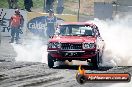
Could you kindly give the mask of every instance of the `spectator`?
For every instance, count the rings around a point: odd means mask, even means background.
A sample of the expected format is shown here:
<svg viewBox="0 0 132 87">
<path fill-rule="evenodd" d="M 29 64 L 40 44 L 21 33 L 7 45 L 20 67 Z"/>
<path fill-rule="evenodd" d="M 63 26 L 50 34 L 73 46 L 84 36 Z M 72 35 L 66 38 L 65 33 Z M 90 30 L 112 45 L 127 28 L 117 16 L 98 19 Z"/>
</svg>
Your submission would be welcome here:
<svg viewBox="0 0 132 87">
<path fill-rule="evenodd" d="M 24 22 L 23 16 L 21 15 L 18 9 L 17 10 L 16 8 L 15 13 L 10 19 L 9 26 L 11 29 L 11 39 L 10 43 L 13 43 L 15 38 L 16 42 L 16 43 L 20 43 L 19 42 L 18 38 L 19 40 L 20 27 L 22 27 Z"/>
<path fill-rule="evenodd" d="M 56 7 L 57 14 L 62 14 L 64 8 L 63 3 L 65 1 L 61 0 L 57 0 L 57 9 Z"/>
<path fill-rule="evenodd" d="M 53 4 L 55 0 L 46 0 L 46 12 L 47 14 L 49 10 L 52 9 L 53 9 Z"/>
<path fill-rule="evenodd" d="M 14 9 L 18 8 L 17 2 L 19 1 L 17 0 L 8 0 L 9 8 L 10 9 Z"/>
<path fill-rule="evenodd" d="M 13 8 L 11 6 L 11 0 L 6 0 L 8 1 L 9 9 Z"/>
<path fill-rule="evenodd" d="M 31 0 L 24 0 L 24 4 L 25 8 L 28 12 L 31 12 L 31 7 L 33 7 L 33 1 Z"/>
<path fill-rule="evenodd" d="M 48 37 L 53 36 L 55 32 L 55 30 L 57 19 L 54 15 L 53 9 L 52 11 L 50 8 L 49 12 L 49 16 L 46 17 L 46 19 L 45 23 L 47 24 L 47 28 L 46 32 Z"/>
</svg>

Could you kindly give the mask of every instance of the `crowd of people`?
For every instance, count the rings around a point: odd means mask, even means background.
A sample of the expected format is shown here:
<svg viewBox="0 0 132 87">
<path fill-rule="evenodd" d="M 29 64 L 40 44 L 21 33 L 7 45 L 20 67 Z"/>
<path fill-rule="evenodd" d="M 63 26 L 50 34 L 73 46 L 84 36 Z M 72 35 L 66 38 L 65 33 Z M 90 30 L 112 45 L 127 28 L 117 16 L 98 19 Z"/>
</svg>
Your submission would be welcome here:
<svg viewBox="0 0 132 87">
<path fill-rule="evenodd" d="M 47 14 L 48 12 L 48 10 L 53 9 L 55 9 L 54 6 L 55 1 L 56 1 L 57 4 L 56 11 L 57 14 L 62 14 L 64 7 L 63 2 L 64 4 L 64 0 L 49 0 L 44 0 L 44 5 L 45 3 L 44 7 L 45 6 L 44 8 L 46 9 L 44 9 Z M 18 9 L 19 8 L 18 1 L 19 0 L 6 0 L 8 1 L 9 9 Z M 31 0 L 23 0 L 24 6 L 26 11 L 31 12 L 31 8 L 33 7 L 33 1 Z"/>
<path fill-rule="evenodd" d="M 63 6 L 64 1 L 62 0 L 57 0 L 57 4 L 56 13 L 58 14 L 62 14 L 64 8 L 64 4 Z M 45 6 L 46 10 L 45 8 L 46 12 L 48 12 L 49 9 L 55 9 L 53 8 L 55 0 L 46 0 L 46 8 Z"/>
<path fill-rule="evenodd" d="M 19 8 L 18 4 L 18 0 L 6 0 L 8 1 L 9 9 L 18 9 Z M 31 12 L 31 7 L 33 7 L 33 1 L 31 0 L 24 0 L 24 4 L 26 11 Z"/>
<path fill-rule="evenodd" d="M 10 10 L 11 9 L 16 9 L 15 12 L 15 14 L 11 16 L 9 23 L 9 27 L 11 30 L 11 39 L 10 43 L 14 43 L 14 40 L 16 40 L 16 43 L 19 43 L 19 37 L 20 39 L 19 35 L 21 31 L 22 26 L 23 28 L 24 23 L 24 19 L 20 12 L 18 8 L 18 3 L 17 5 L 18 0 L 8 0 Z M 55 0 L 46 0 L 46 3 L 45 12 L 50 14 L 46 17 L 45 22 L 47 27 L 46 32 L 47 37 L 53 36 L 55 32 L 55 27 L 57 24 L 57 18 L 58 17 L 54 16 L 54 12 L 53 8 L 54 9 L 53 7 Z M 56 10 L 57 14 L 62 14 L 64 8 L 63 5 L 63 0 L 57 0 L 57 6 Z M 26 11 L 31 12 L 31 7 L 33 7 L 33 1 L 31 0 L 24 0 L 24 4 Z"/>
</svg>

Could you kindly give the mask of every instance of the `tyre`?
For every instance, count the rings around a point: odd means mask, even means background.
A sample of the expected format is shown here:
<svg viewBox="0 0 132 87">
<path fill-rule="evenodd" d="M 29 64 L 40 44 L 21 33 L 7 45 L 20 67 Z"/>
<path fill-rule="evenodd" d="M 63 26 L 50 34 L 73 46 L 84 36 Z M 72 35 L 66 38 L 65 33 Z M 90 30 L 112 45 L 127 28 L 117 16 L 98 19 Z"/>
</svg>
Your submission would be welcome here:
<svg viewBox="0 0 132 87">
<path fill-rule="evenodd" d="M 93 67 L 96 69 L 100 68 L 99 67 L 99 63 L 101 62 L 100 56 L 99 58 L 99 53 L 97 53 L 97 55 L 95 57 L 91 58 L 91 62 Z"/>
<path fill-rule="evenodd" d="M 77 74 L 76 77 L 77 82 L 80 84 L 84 84 L 86 81 L 87 80 L 85 76 L 83 75 Z"/>
<path fill-rule="evenodd" d="M 54 64 L 54 62 L 53 58 L 49 53 L 48 55 L 48 64 L 49 68 L 53 68 Z"/>
</svg>

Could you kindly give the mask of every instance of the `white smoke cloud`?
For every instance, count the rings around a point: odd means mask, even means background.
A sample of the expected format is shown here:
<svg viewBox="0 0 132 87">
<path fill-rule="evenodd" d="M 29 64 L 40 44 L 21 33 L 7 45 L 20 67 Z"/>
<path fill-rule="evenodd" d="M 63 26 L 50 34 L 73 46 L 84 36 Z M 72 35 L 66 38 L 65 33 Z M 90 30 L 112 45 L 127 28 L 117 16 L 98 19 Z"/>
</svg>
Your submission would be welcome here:
<svg viewBox="0 0 132 87">
<path fill-rule="evenodd" d="M 131 22 L 132 17 L 130 16 L 125 17 L 123 18 L 119 18 L 118 16 L 113 20 L 104 20 L 106 21 L 96 19 L 93 21 L 91 22 L 94 22 L 99 28 L 102 36 L 105 41 L 106 45 L 106 49 L 105 50 L 103 60 L 104 58 L 104 63 L 105 65 L 109 65 L 126 66 L 131 66 L 132 64 L 132 56 L 131 51 L 132 53 L 132 38 L 131 40 L 132 34 L 132 30 L 131 25 L 132 27 L 132 20 Z"/>
<path fill-rule="evenodd" d="M 128 82 L 130 83 L 122 83 L 114 84 L 107 87 L 132 87 L 132 82 Z"/>
<path fill-rule="evenodd" d="M 106 21 L 96 19 L 91 22 L 94 22 L 99 28 L 102 36 L 105 41 L 106 45 L 106 47 L 103 58 L 104 62 L 104 65 L 124 66 L 131 66 L 132 64 L 132 53 L 131 55 L 132 49 L 132 38 L 131 40 L 132 34 L 132 28 L 131 30 L 132 22 L 131 20 L 132 18 L 131 16 L 129 16 L 123 18 L 119 18 L 118 16 L 113 20 L 104 20 Z M 19 61 L 25 61 L 42 62 L 47 63 L 47 49 L 46 45 L 44 45 L 42 41 L 38 39 L 39 40 L 34 40 L 29 43 L 23 42 L 27 44 L 25 45 L 19 45 L 13 44 L 13 46 L 17 54 L 16 60 Z"/>
<path fill-rule="evenodd" d="M 41 39 L 37 38 L 38 39 L 30 39 L 30 41 L 26 40 L 28 41 L 26 41 L 22 44 L 12 44 L 16 53 L 17 53 L 17 57 L 14 59 L 17 61 L 23 61 L 34 62 L 38 62 L 47 63 L 47 46 L 45 41 L 44 43 Z"/>
</svg>

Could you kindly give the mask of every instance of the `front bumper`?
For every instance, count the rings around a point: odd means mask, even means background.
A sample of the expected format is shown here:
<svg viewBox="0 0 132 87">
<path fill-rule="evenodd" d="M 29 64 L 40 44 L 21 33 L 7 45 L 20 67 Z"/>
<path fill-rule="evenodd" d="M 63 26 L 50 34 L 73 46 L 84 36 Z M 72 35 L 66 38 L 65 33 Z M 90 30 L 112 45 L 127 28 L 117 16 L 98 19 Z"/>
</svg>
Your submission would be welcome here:
<svg viewBox="0 0 132 87">
<path fill-rule="evenodd" d="M 72 50 L 68 51 L 70 50 L 48 50 L 48 52 L 53 58 L 57 59 L 61 59 L 68 60 L 66 59 L 77 60 L 86 60 L 95 56 L 96 56 L 97 52 L 93 49 L 94 50 L 77 50 L 79 51 Z"/>
</svg>

